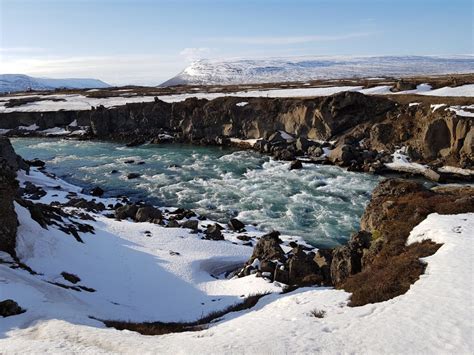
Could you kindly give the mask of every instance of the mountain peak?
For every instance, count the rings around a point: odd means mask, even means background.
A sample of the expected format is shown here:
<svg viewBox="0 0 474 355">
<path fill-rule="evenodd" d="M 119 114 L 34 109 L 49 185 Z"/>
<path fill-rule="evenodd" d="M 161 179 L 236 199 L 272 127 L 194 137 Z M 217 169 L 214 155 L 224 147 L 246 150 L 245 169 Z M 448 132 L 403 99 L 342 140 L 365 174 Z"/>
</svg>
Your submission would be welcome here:
<svg viewBox="0 0 474 355">
<path fill-rule="evenodd" d="M 470 55 L 458 56 L 361 56 L 357 57 L 341 56 L 299 57 L 258 59 L 212 60 L 203 59 L 193 62 L 179 74 L 162 84 L 162 86 L 185 85 L 241 84 L 300 81 L 323 79 L 339 79 L 357 77 L 400 77 L 418 75 L 432 75 L 454 73 L 463 73 L 474 72 L 474 56 Z"/>
<path fill-rule="evenodd" d="M 53 90 L 59 88 L 73 89 L 102 88 L 110 87 L 110 85 L 98 79 L 86 78 L 67 78 L 63 79 L 41 78 L 33 77 L 23 74 L 0 74 L 0 93 L 9 92 L 18 92 L 30 90 Z"/>
</svg>

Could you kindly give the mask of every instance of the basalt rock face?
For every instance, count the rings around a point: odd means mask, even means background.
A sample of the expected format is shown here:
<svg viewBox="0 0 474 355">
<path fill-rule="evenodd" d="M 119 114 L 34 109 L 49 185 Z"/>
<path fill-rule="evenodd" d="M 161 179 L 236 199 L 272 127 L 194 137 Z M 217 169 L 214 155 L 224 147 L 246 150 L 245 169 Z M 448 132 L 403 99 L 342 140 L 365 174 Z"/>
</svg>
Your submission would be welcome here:
<svg viewBox="0 0 474 355">
<path fill-rule="evenodd" d="M 171 104 L 156 100 L 152 103 L 142 103 L 130 104 L 120 107 L 107 109 L 100 107 L 90 112 L 90 124 L 94 135 L 101 138 L 143 136 L 150 137 L 164 130 L 176 133 L 186 141 L 195 141 L 218 137 L 267 138 L 277 130 L 282 130 L 298 136 L 316 139 L 328 139 L 362 122 L 378 120 L 384 116 L 386 112 L 394 108 L 395 104 L 388 99 L 367 96 L 354 92 L 345 92 L 325 98 L 305 99 L 280 99 L 258 98 L 244 99 L 232 97 L 224 97 L 210 100 L 192 98 Z M 244 100 L 249 102 L 244 106 L 236 105 Z"/>
<path fill-rule="evenodd" d="M 18 187 L 18 183 L 16 179 L 16 172 L 20 167 L 24 167 L 25 164 L 20 157 L 16 155 L 10 142 L 7 138 L 0 137 L 0 250 L 12 254 L 10 255 L 15 255 L 16 236 L 18 223 L 17 217 L 13 203 Z"/>
<path fill-rule="evenodd" d="M 363 123 L 356 127 L 352 128 L 339 139 L 340 145 L 346 136 L 356 137 L 357 141 L 362 143 L 362 148 L 380 151 L 388 151 L 392 152 L 398 147 L 404 146 L 408 147 L 412 160 L 459 166 L 466 168 L 474 168 L 474 121 L 473 117 L 459 116 L 454 112 L 441 108 L 434 110 L 429 106 L 418 105 L 410 107 L 402 105 L 395 110 L 389 112 L 384 119 L 377 122 Z"/>
</svg>

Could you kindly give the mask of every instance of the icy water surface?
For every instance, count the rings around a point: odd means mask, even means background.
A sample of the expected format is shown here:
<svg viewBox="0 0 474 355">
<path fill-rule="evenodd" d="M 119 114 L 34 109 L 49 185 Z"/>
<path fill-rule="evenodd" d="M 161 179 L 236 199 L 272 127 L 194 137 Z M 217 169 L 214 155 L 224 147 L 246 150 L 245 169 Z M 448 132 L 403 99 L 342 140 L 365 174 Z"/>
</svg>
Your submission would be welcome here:
<svg viewBox="0 0 474 355">
<path fill-rule="evenodd" d="M 358 226 L 360 217 L 379 178 L 370 175 L 347 172 L 337 167 L 304 164 L 304 169 L 288 171 L 288 163 L 278 162 L 254 152 L 185 145 L 150 145 L 128 148 L 120 144 L 104 142 L 78 141 L 38 138 L 11 139 L 16 151 L 26 159 L 38 158 L 47 162 L 47 169 L 67 181 L 86 188 L 101 186 L 109 196 L 124 194 L 136 199 L 142 199 L 158 205 L 190 208 L 210 218 L 223 222 L 234 216 L 246 223 L 255 223 L 261 228 L 278 230 L 285 234 L 302 236 L 309 242 L 320 247 L 328 247 L 343 243 Z M 141 174 L 141 178 L 129 180 L 125 176 L 132 171 Z M 125 164 L 126 160 L 135 160 L 133 164 Z M 117 174 L 110 174 L 113 169 L 118 170 Z"/>
</svg>

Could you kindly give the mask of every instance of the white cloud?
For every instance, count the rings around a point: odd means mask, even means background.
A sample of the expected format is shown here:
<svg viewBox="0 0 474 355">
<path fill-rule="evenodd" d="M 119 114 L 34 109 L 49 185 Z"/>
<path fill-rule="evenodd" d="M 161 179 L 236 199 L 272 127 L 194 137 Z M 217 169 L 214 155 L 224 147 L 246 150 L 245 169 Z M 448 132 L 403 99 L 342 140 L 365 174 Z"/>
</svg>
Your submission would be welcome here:
<svg viewBox="0 0 474 355">
<path fill-rule="evenodd" d="M 199 47 L 197 48 L 184 48 L 179 54 L 183 57 L 184 57 L 186 61 L 193 61 L 207 57 L 211 53 L 211 49 L 206 47 Z"/>
<path fill-rule="evenodd" d="M 45 49 L 44 48 L 36 47 L 0 47 L 0 54 L 5 55 L 25 54 L 26 53 L 36 53 L 45 51 Z"/>
<path fill-rule="evenodd" d="M 240 37 L 242 36 L 220 37 L 208 38 L 207 41 L 224 41 L 234 43 L 253 45 L 282 45 L 295 44 L 330 41 L 336 41 L 369 36 L 373 34 L 369 32 L 359 32 L 357 33 L 352 33 L 336 35 L 319 35 L 297 36 L 254 36 Z"/>
</svg>

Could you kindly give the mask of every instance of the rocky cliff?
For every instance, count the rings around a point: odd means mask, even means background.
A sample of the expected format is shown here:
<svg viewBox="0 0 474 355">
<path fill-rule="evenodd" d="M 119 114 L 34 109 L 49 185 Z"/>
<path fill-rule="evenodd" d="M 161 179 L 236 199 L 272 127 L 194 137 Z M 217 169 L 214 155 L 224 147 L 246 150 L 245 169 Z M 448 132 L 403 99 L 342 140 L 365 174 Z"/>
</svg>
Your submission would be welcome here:
<svg viewBox="0 0 474 355">
<path fill-rule="evenodd" d="M 285 98 L 248 98 L 224 97 L 210 100 L 192 98 L 181 102 L 166 103 L 157 99 L 150 103 L 135 103 L 111 108 L 97 107 L 90 111 L 18 112 L 0 114 L 0 128 L 9 129 L 35 124 L 42 130 L 54 127 L 66 127 L 74 122 L 76 126 L 90 127 L 90 138 L 160 142 L 160 133 L 170 133 L 179 141 L 225 144 L 228 137 L 247 139 L 269 139 L 275 132 L 284 131 L 297 138 L 325 141 L 336 141 L 336 151 L 331 161 L 342 166 L 352 166 L 353 170 L 368 170 L 367 164 L 381 158 L 380 153 L 393 153 L 397 147 L 406 146 L 413 161 L 430 162 L 472 168 L 474 159 L 473 150 L 474 125 L 472 116 L 460 116 L 451 110 L 442 108 L 434 110 L 428 105 L 402 105 L 390 98 L 364 95 L 356 92 L 343 92 L 332 96 L 309 99 Z M 296 147 L 294 140 L 285 147 L 291 154 L 274 154 L 279 159 L 292 159 L 298 154 L 308 154 L 307 149 L 313 144 Z M 32 134 L 32 132 L 20 132 L 13 130 L 10 134 Z M 273 154 L 273 150 L 264 149 L 262 144 L 258 149 Z M 281 150 L 283 142 L 279 141 L 277 150 Z"/>
</svg>

